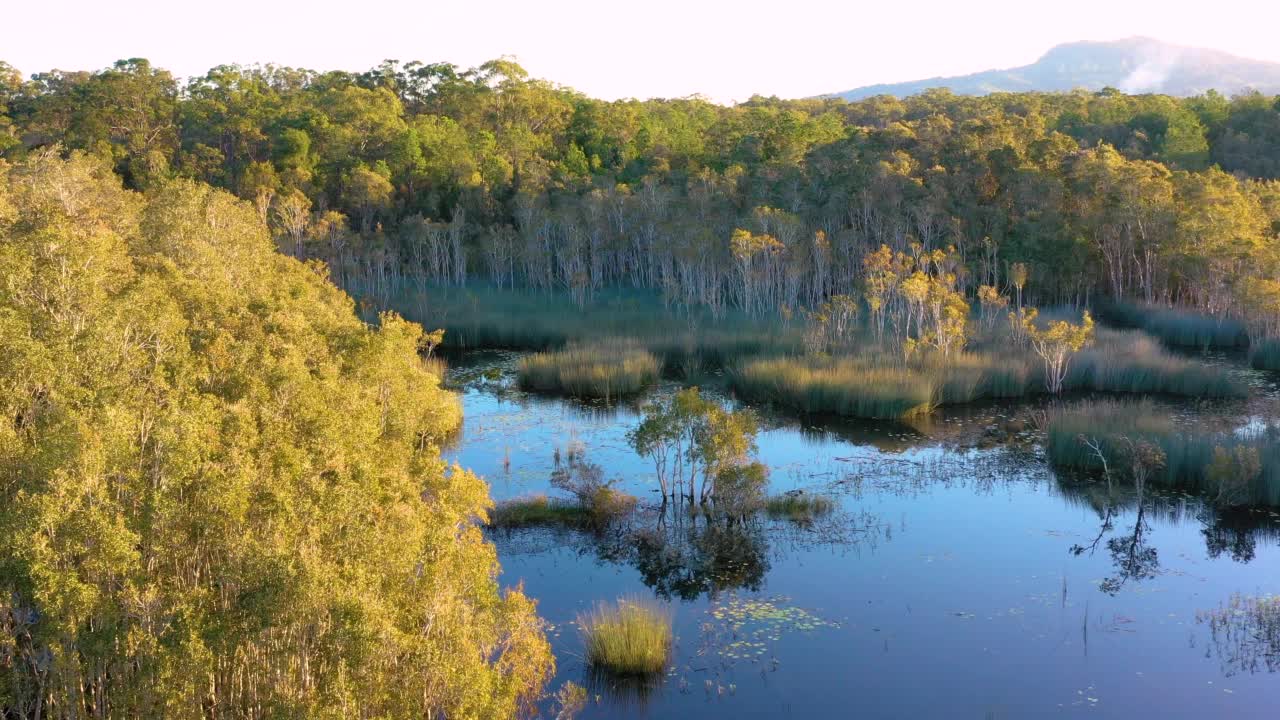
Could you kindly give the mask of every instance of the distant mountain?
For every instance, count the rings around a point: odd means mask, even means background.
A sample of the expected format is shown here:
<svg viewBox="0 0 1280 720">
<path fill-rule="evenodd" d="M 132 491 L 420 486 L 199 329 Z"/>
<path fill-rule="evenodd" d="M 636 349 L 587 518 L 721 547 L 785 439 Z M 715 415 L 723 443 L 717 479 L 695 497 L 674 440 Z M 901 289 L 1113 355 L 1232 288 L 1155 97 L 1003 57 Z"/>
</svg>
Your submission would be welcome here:
<svg viewBox="0 0 1280 720">
<path fill-rule="evenodd" d="M 934 78 L 903 83 L 872 85 L 830 95 L 853 100 L 879 95 L 909 96 L 931 88 L 946 87 L 958 94 L 978 95 L 998 92 L 1094 90 L 1113 87 L 1128 93 L 1157 93 L 1181 96 L 1197 95 L 1213 88 L 1226 96 L 1253 89 L 1269 94 L 1280 94 L 1280 64 L 1243 58 L 1215 50 L 1177 46 L 1149 38 L 1135 37 L 1111 42 L 1077 42 L 1056 46 L 1031 65 L 1004 70 L 991 70 L 963 76 Z"/>
</svg>

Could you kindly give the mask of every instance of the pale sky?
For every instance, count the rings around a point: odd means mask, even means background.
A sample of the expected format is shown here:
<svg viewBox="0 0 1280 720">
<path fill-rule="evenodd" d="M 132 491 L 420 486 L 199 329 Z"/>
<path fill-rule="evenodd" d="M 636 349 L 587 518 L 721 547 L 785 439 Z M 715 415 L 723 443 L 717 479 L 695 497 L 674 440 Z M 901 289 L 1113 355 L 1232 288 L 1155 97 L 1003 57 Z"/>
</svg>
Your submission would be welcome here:
<svg viewBox="0 0 1280 720">
<path fill-rule="evenodd" d="M 1179 44 L 1213 48 L 1248 57 L 1280 62 L 1280 3 L 1275 0 L 981 0 L 838 1 L 796 0 L 645 0 L 623 3 L 600 0 L 483 0 L 444 2 L 396 0 L 215 0 L 54 1 L 20 1 L 6 8 L 1 58 L 28 74 L 51 69 L 99 69 L 120 58 L 143 57 L 182 76 L 198 75 L 220 63 L 273 63 L 315 69 L 366 70 L 385 59 L 447 61 L 467 68 L 501 55 L 512 55 L 532 74 L 601 98 L 679 97 L 699 93 L 722 102 L 741 101 L 756 93 L 801 98 L 876 83 L 912 80 L 1030 64 L 1054 44 L 1077 40 L 1110 40 L 1140 34 Z"/>
</svg>

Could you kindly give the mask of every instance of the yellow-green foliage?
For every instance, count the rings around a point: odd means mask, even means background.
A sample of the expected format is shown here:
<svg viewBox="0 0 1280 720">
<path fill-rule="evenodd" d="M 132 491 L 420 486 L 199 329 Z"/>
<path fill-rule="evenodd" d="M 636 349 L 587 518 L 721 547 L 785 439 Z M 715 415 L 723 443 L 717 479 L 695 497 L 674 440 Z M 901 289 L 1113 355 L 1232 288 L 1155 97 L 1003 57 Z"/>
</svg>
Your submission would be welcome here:
<svg viewBox="0 0 1280 720">
<path fill-rule="evenodd" d="M 619 675 L 655 675 L 664 672 L 669 659 L 673 638 L 672 619 L 669 611 L 653 602 L 629 598 L 619 600 L 615 603 L 600 603 L 593 610 L 578 617 L 577 622 L 584 640 L 586 661 L 593 669 Z"/>
<path fill-rule="evenodd" d="M 522 359 L 518 370 L 521 387 L 540 392 L 556 392 L 578 397 L 612 399 L 637 393 L 657 380 L 659 372 L 659 362 L 653 355 L 632 343 L 621 341 L 610 342 L 606 341 L 590 345 L 572 346 L 561 351 L 533 354 Z"/>
<path fill-rule="evenodd" d="M 124 190 L 105 164 L 76 156 L 66 162 L 44 156 L 0 171 L 0 658 L 18 658 L 0 673 L 0 706 L 19 716 L 74 717 L 102 711 L 112 717 L 228 717 L 511 717 L 527 710 L 554 667 L 533 603 L 518 591 L 499 593 L 495 552 L 475 523 L 491 505 L 483 481 L 441 459 L 436 446 L 460 421 L 460 404 L 418 359 L 421 328 L 389 314 L 373 329 L 356 319 L 351 301 L 328 281 L 323 271 L 277 254 L 254 207 L 191 181 L 155 185 L 146 197 Z"/>
</svg>

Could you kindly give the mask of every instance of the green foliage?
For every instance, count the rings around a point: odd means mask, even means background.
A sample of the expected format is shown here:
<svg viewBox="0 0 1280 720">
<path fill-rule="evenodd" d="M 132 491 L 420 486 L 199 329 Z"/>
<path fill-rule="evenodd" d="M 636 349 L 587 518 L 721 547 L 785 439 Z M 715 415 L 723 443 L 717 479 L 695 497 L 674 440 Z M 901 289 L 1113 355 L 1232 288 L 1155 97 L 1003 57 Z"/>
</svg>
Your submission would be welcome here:
<svg viewBox="0 0 1280 720">
<path fill-rule="evenodd" d="M 1171 299 L 1219 317 L 1265 316 L 1248 296 L 1251 284 L 1275 276 L 1280 211 L 1274 179 L 1280 178 L 1280 103 L 1265 95 L 1174 97 L 1117 93 L 1008 93 L 974 97 L 929 92 L 901 100 L 784 100 L 758 97 L 732 107 L 697 99 L 604 102 L 532 77 L 508 59 L 466 69 L 445 63 L 389 62 L 363 73 L 221 66 L 185 83 L 139 58 L 96 72 L 45 72 L 26 79 L 7 66 L 0 68 L 0 153 L 10 160 L 57 147 L 104 156 L 129 187 L 144 188 L 176 176 L 210 182 L 255 203 L 289 252 L 329 262 L 335 281 L 374 306 L 416 315 L 427 285 L 459 286 L 483 277 L 494 287 L 566 292 L 581 307 L 612 287 L 635 287 L 659 294 L 667 308 L 704 310 L 713 317 L 791 318 L 839 297 L 864 298 L 879 333 L 884 310 L 902 315 L 892 333 L 951 355 L 966 338 L 962 309 L 982 286 L 1044 304 L 1104 296 L 1117 301 Z M 913 296 L 899 299 L 863 261 L 883 245 L 914 263 L 896 276 Z M 463 344 L 529 343 L 561 329 L 483 322 L 492 339 L 456 337 Z M 918 270 L 937 284 L 932 293 L 910 279 Z M 449 228 L 448 233 L 418 233 L 422 227 Z"/>
<path fill-rule="evenodd" d="M 763 486 L 767 478 L 767 468 L 752 460 L 759 428 L 755 415 L 749 410 L 727 411 L 717 403 L 702 396 L 697 387 L 680 390 L 671 398 L 645 404 L 640 425 L 628 432 L 628 441 L 636 452 L 653 460 L 663 498 L 683 495 L 693 502 L 698 479 L 703 480 L 699 497 L 704 503 L 712 499 L 723 501 L 721 509 L 731 514 L 742 515 L 750 508 L 754 496 Z M 728 483 L 722 495 L 721 478 Z"/>
<path fill-rule="evenodd" d="M 616 399 L 636 394 L 656 382 L 659 372 L 659 362 L 653 355 L 625 340 L 614 340 L 585 345 L 572 345 L 561 351 L 534 354 L 522 358 L 518 370 L 518 380 L 522 388 L 539 392 L 560 393 L 576 397 L 591 398 Z"/>
<path fill-rule="evenodd" d="M 511 717 L 528 711 L 553 671 L 552 655 L 531 601 L 518 590 L 499 592 L 495 554 L 475 522 L 491 506 L 483 481 L 459 467 L 446 467 L 436 448 L 461 422 L 459 402 L 418 359 L 422 328 L 388 314 L 373 328 L 356 318 L 351 300 L 327 280 L 322 269 L 276 253 L 257 209 L 201 184 L 147 176 L 147 196 L 124 190 L 105 162 L 76 155 L 63 161 L 45 152 L 15 166 L 0 165 L 0 507 L 0 657 L 11 658 L 0 684 L 0 705 L 20 717 L 205 717 L 210 707 L 234 716 Z M 138 82 L 154 77 L 135 65 L 115 72 L 139 74 Z M 131 134 L 121 158 L 134 158 Z"/>
<path fill-rule="evenodd" d="M 591 611 L 578 616 L 577 623 L 583 638 L 586 662 L 594 670 L 618 676 L 655 676 L 664 672 L 669 661 L 673 640 L 672 619 L 670 611 L 654 602 L 629 598 L 619 600 L 615 603 L 600 603 Z"/>
<path fill-rule="evenodd" d="M 1251 345 L 1249 358 L 1251 366 L 1257 369 L 1275 371 L 1280 369 L 1280 339 L 1267 339 Z"/>
<path fill-rule="evenodd" d="M 1159 449 L 1163 460 L 1147 480 L 1161 485 L 1200 493 L 1212 501 L 1228 506 L 1249 504 L 1280 505 L 1280 439 L 1267 432 L 1246 437 L 1234 433 L 1178 428 L 1168 416 L 1146 401 L 1130 402 L 1098 401 L 1069 406 L 1057 406 L 1050 411 L 1046 429 L 1046 454 L 1057 467 L 1094 472 L 1106 471 L 1127 476 L 1128 457 L 1135 443 L 1147 443 Z"/>
<path fill-rule="evenodd" d="M 1192 311 L 1124 303 L 1112 303 L 1104 306 L 1100 312 L 1106 319 L 1121 326 L 1143 329 L 1170 346 L 1194 348 L 1240 348 L 1250 345 L 1248 333 L 1244 324 L 1238 320 L 1220 317 L 1214 317 Z"/>
<path fill-rule="evenodd" d="M 583 527 L 589 523 L 591 514 L 590 509 L 580 504 L 550 499 L 544 494 L 530 496 L 498 502 L 488 515 L 488 524 L 490 528 L 505 529 L 513 529 L 551 525 L 556 526 Z"/>
<path fill-rule="evenodd" d="M 910 369 L 872 366 L 859 359 L 777 358 L 749 362 L 732 373 L 734 389 L 752 400 L 773 403 L 807 413 L 827 414 L 876 419 L 900 419 L 930 412 L 935 404 L 935 384 L 931 378 Z"/>
<path fill-rule="evenodd" d="M 835 501 L 825 495 L 813 494 L 801 492 L 792 492 L 768 498 L 765 504 L 765 509 L 770 518 L 783 519 L 803 525 L 811 523 L 817 518 L 828 515 L 835 510 Z"/>
<path fill-rule="evenodd" d="M 714 509 L 716 513 L 732 518 L 740 518 L 752 513 L 762 504 L 768 484 L 768 467 L 758 462 L 730 464 L 718 470 L 715 479 L 715 498 Z"/>
</svg>

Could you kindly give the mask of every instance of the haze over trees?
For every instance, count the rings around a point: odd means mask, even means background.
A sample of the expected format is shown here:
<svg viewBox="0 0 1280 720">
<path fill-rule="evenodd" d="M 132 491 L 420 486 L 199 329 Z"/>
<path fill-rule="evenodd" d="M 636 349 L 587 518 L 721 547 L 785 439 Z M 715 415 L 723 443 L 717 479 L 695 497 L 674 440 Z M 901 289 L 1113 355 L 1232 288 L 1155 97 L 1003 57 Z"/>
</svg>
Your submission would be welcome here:
<svg viewBox="0 0 1280 720">
<path fill-rule="evenodd" d="M 958 94 L 982 94 L 1004 92 L 1068 92 L 1078 89 L 1097 91 L 1111 86 L 1130 93 L 1158 93 L 1177 96 L 1199 95 L 1211 90 L 1231 95 L 1253 91 L 1280 93 L 1280 63 L 1248 59 L 1215 50 L 1180 46 L 1145 37 L 1131 37 L 1112 41 L 1090 41 L 1067 43 L 1053 47 L 1034 63 L 1016 68 L 984 71 L 967 75 L 867 86 L 833 94 L 848 100 L 858 100 L 879 95 L 908 96 L 934 88 L 946 88 Z"/>
</svg>

